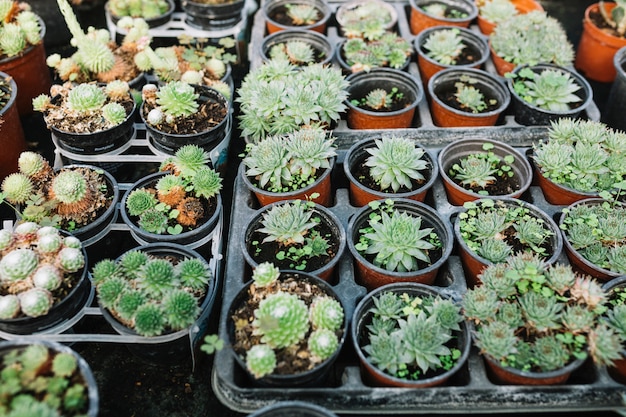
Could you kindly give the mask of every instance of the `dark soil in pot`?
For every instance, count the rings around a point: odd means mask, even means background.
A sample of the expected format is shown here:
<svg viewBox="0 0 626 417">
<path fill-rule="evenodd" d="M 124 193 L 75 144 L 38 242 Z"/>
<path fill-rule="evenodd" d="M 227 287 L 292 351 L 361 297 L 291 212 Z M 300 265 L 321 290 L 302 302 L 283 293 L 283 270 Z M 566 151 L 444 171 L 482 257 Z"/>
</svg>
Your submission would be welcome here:
<svg viewBox="0 0 626 417">
<path fill-rule="evenodd" d="M 301 26 L 294 23 L 292 19 L 287 15 L 287 9 L 285 5 L 281 5 L 271 9 L 268 13 L 268 17 L 272 20 L 284 26 L 291 26 L 296 27 Z M 324 16 L 324 11 L 316 7 L 319 16 Z"/>
<path fill-rule="evenodd" d="M 468 42 L 462 42 L 465 46 L 460 54 L 455 61 L 455 66 L 465 65 L 469 65 L 481 60 L 483 55 L 480 50 L 473 45 Z M 426 56 L 428 52 L 425 48 L 421 47 L 421 52 Z"/>
<path fill-rule="evenodd" d="M 461 181 L 451 177 L 452 180 L 459 186 L 477 194 L 483 194 L 491 196 L 507 195 L 511 194 L 520 189 L 521 185 L 518 178 L 516 176 L 510 177 L 507 176 L 498 178 L 498 180 L 491 183 L 484 187 L 481 187 L 477 185 L 465 185 L 461 184 Z M 501 167 L 506 165 L 503 161 L 498 165 Z"/>
<path fill-rule="evenodd" d="M 442 102 L 455 109 L 460 111 L 471 112 L 459 103 L 455 95 L 457 90 L 453 83 L 449 85 L 440 87 L 437 91 L 437 95 Z M 484 94 L 487 107 L 479 113 L 488 113 L 498 108 L 501 104 L 498 100 L 499 97 L 490 94 L 490 91 L 486 91 L 477 87 Z"/>
<path fill-rule="evenodd" d="M 412 188 L 410 189 L 402 185 L 396 192 L 391 187 L 384 190 L 381 189 L 379 184 L 370 176 L 370 167 L 366 166 L 365 162 L 369 154 L 364 154 L 362 158 L 354 164 L 353 175 L 363 186 L 380 192 L 393 194 L 400 193 L 407 193 L 417 189 L 424 185 L 433 174 L 433 167 L 431 162 L 424 171 L 420 171 L 425 178 L 426 179 L 420 180 L 411 179 Z"/>
<path fill-rule="evenodd" d="M 173 134 L 177 135 L 190 133 L 207 131 L 216 127 L 225 119 L 228 113 L 228 108 L 221 103 L 213 100 L 205 100 L 200 103 L 197 111 L 194 113 L 194 117 L 179 120 L 174 126 L 163 125 L 158 128 L 166 134 Z M 147 106 L 142 106 L 142 118 L 145 120 L 148 114 L 152 109 Z"/>
</svg>

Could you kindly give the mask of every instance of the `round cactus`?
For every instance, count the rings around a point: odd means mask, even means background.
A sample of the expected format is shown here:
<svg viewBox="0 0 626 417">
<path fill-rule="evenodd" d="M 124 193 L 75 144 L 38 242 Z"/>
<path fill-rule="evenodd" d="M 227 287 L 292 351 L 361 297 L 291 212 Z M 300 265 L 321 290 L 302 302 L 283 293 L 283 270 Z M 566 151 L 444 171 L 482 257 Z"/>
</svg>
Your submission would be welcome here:
<svg viewBox="0 0 626 417">
<path fill-rule="evenodd" d="M 69 170 L 65 171 L 59 172 L 52 182 L 52 190 L 56 199 L 63 203 L 68 204 L 75 203 L 82 200 L 87 195 L 88 185 L 86 179 L 78 172 Z"/>
<path fill-rule="evenodd" d="M 124 81 L 118 80 L 114 80 L 110 82 L 105 86 L 105 91 L 108 96 L 112 98 L 117 99 L 122 98 L 128 95 L 130 91 L 130 87 L 128 83 Z"/>
<path fill-rule="evenodd" d="M 41 288 L 33 288 L 21 293 L 18 296 L 22 313 L 30 317 L 38 317 L 47 314 L 53 303 L 53 299 L 49 291 Z"/>
<path fill-rule="evenodd" d="M 267 345 L 255 345 L 247 352 L 246 359 L 246 368 L 258 379 L 273 372 L 276 366 L 276 357 L 275 353 L 271 347 Z"/>
<path fill-rule="evenodd" d="M 139 276 L 138 275 L 139 281 L 137 285 L 142 289 L 146 290 L 150 294 L 159 295 L 165 293 L 176 286 L 174 269 L 173 265 L 166 259 L 159 258 L 157 259 L 152 259 L 145 264 Z"/>
<path fill-rule="evenodd" d="M 141 216 L 138 222 L 139 226 L 144 230 L 150 233 L 157 234 L 163 234 L 167 230 L 168 220 L 167 215 L 162 211 L 151 209 L 144 212 Z"/>
<path fill-rule="evenodd" d="M 52 370 L 56 377 L 68 377 L 72 375 L 76 370 L 78 365 L 76 358 L 73 354 L 65 352 L 58 352 L 55 356 L 52 362 Z"/>
<path fill-rule="evenodd" d="M 0 277 L 2 281 L 12 282 L 25 279 L 34 271 L 38 264 L 38 256 L 36 252 L 30 249 L 19 248 L 12 251 L 5 255 L 0 261 Z"/>
<path fill-rule="evenodd" d="M 310 319 L 314 328 L 321 328 L 328 329 L 334 332 L 342 326 L 344 318 L 344 312 L 340 303 L 336 300 L 327 296 L 315 298 L 310 307 Z"/>
<path fill-rule="evenodd" d="M 94 84 L 83 83 L 72 88 L 68 94 L 67 99 L 69 108 L 81 112 L 86 112 L 99 110 L 103 106 L 107 99 L 105 92 L 101 88 Z"/>
<path fill-rule="evenodd" d="M 98 292 L 98 298 L 101 305 L 106 308 L 110 308 L 114 307 L 118 299 L 129 287 L 127 283 L 122 277 L 113 276 L 106 279 L 99 284 L 97 288 Z"/>
<path fill-rule="evenodd" d="M 34 222 L 24 222 L 19 224 L 15 227 L 13 232 L 15 237 L 19 240 L 26 240 L 31 239 L 37 236 L 37 233 L 39 229 L 39 225 Z"/>
<path fill-rule="evenodd" d="M 112 102 L 105 105 L 102 109 L 102 114 L 104 119 L 112 125 L 115 126 L 120 125 L 125 120 L 127 116 L 125 108 L 119 103 Z"/>
<path fill-rule="evenodd" d="M 21 312 L 19 299 L 16 295 L 12 294 L 8 294 L 4 296 L 0 296 L 0 319 L 4 320 L 14 318 Z"/>
<path fill-rule="evenodd" d="M 40 252 L 45 253 L 56 253 L 62 247 L 63 243 L 63 238 L 58 234 L 46 234 L 48 235 L 39 236 L 37 242 L 37 247 Z"/>
<path fill-rule="evenodd" d="M 75 272 L 81 269 L 85 264 L 85 259 L 81 250 L 75 248 L 69 247 L 64 247 L 57 255 L 57 262 L 65 271 L 70 272 Z"/>
<path fill-rule="evenodd" d="M 309 328 L 308 313 L 308 309 L 305 303 L 296 295 L 280 292 L 270 295 L 259 303 L 259 307 L 254 312 L 255 318 L 253 322 L 254 330 L 254 334 L 261 335 L 261 341 L 275 348 L 283 348 L 298 342 L 304 337 Z"/>
<path fill-rule="evenodd" d="M 119 269 L 117 265 L 114 260 L 109 259 L 105 259 L 96 263 L 91 271 L 92 279 L 95 285 L 97 285 L 102 282 L 111 277 L 118 275 Z"/>
<path fill-rule="evenodd" d="M 149 259 L 146 253 L 138 250 L 132 250 L 127 252 L 122 256 L 121 261 L 121 266 L 125 274 L 130 277 L 133 277 L 137 275 L 142 267 L 147 263 Z"/>
<path fill-rule="evenodd" d="M 163 310 L 159 305 L 152 303 L 147 303 L 138 308 L 135 313 L 135 329 L 140 335 L 148 337 L 160 335 L 165 328 L 166 321 L 165 320 L 165 314 Z"/>
<path fill-rule="evenodd" d="M 20 204 L 26 202 L 30 197 L 34 188 L 30 179 L 25 175 L 21 173 L 14 173 L 7 176 L 2 183 L 2 190 L 5 194 L 7 200 L 15 204 Z"/>
<path fill-rule="evenodd" d="M 77 238 L 73 236 L 66 236 L 63 242 L 65 247 L 73 248 L 77 249 L 81 249 L 82 245 L 81 241 Z"/>
<path fill-rule="evenodd" d="M 62 281 L 62 276 L 61 272 L 54 265 L 48 264 L 42 264 L 32 275 L 32 280 L 35 287 L 41 288 L 45 289 L 49 291 L 53 291 L 61 285 Z"/>
<path fill-rule="evenodd" d="M 201 260 L 196 258 L 188 258 L 176 264 L 175 271 L 184 287 L 185 285 L 195 290 L 203 290 L 208 284 L 211 278 L 211 272 L 208 268 L 207 264 Z"/>
<path fill-rule="evenodd" d="M 264 262 L 257 265 L 253 272 L 252 277 L 254 282 L 257 287 L 265 287 L 276 281 L 280 275 L 280 270 L 271 263 L 269 262 Z"/>
<path fill-rule="evenodd" d="M 166 319 L 171 328 L 175 330 L 185 329 L 193 324 L 200 311 L 197 298 L 187 291 L 180 289 L 176 289 L 167 293 L 164 298 L 163 303 L 164 309 L 166 313 Z"/>
<path fill-rule="evenodd" d="M 337 349 L 339 345 L 335 332 L 328 329 L 320 328 L 311 333 L 308 340 L 308 347 L 311 353 L 312 354 L 322 360 L 323 360 L 331 356 Z"/>
<path fill-rule="evenodd" d="M 12 234 L 9 230 L 5 229 L 0 229 L 0 251 L 7 250 L 13 242 L 13 236 Z"/>
<path fill-rule="evenodd" d="M 119 297 L 115 306 L 113 306 L 123 320 L 131 320 L 139 307 L 147 302 L 147 298 L 144 294 L 139 291 L 135 290 L 129 290 L 122 293 Z"/>
<path fill-rule="evenodd" d="M 59 230 L 54 227 L 50 226 L 43 226 L 37 230 L 37 236 L 40 238 L 47 235 L 59 235 Z"/>
<path fill-rule="evenodd" d="M 30 176 L 34 175 L 44 168 L 46 162 L 42 156 L 38 153 L 30 151 L 26 151 L 21 153 L 18 159 L 18 165 L 19 171 L 25 175 Z"/>
</svg>

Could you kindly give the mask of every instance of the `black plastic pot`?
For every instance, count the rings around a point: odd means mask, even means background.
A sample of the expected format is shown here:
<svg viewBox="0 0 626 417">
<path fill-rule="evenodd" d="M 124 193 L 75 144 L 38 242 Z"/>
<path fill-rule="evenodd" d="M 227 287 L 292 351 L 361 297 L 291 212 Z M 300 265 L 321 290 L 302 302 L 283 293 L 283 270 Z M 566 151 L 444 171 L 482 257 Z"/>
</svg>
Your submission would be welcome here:
<svg viewBox="0 0 626 417">
<path fill-rule="evenodd" d="M 335 53 L 335 47 L 330 42 L 326 36 L 317 32 L 298 29 L 286 29 L 269 35 L 264 38 L 260 46 L 260 54 L 264 62 L 270 60 L 270 51 L 273 46 L 285 43 L 291 41 L 300 41 L 310 45 L 314 51 L 314 63 L 327 64 L 331 61 Z"/>
<path fill-rule="evenodd" d="M 120 213 L 123 220 L 130 230 L 131 235 L 139 244 L 155 243 L 159 242 L 171 244 L 179 244 L 194 249 L 206 243 L 211 239 L 216 238 L 213 234 L 213 232 L 218 223 L 221 216 L 223 207 L 221 195 L 216 194 L 217 203 L 217 207 L 214 213 L 203 223 L 192 230 L 173 235 L 169 234 L 157 234 L 148 232 L 139 227 L 137 223 L 137 217 L 130 215 L 126 207 L 126 200 L 132 191 L 139 188 L 154 186 L 159 179 L 170 172 L 158 172 L 146 176 L 134 183 L 124 194 L 120 203 Z"/>
<path fill-rule="evenodd" d="M 243 18 L 243 11 L 246 0 L 236 0 L 223 4 L 208 4 L 196 2 L 189 0 L 181 0 L 181 6 L 186 15 L 185 21 L 191 26 L 198 29 L 210 31 L 220 30 L 230 28 L 237 25 Z"/>
<path fill-rule="evenodd" d="M 616 76 L 611 86 L 606 106 L 606 112 L 603 114 L 602 121 L 611 127 L 619 130 L 626 131 L 626 117 L 623 116 L 626 114 L 626 46 L 617 51 L 614 57 L 613 63 L 616 71 Z"/>
<path fill-rule="evenodd" d="M 357 71 L 353 71 L 352 67 L 346 60 L 345 55 L 343 51 L 347 40 L 343 40 L 336 45 L 335 52 L 336 59 L 343 71 L 343 73 L 348 75 L 354 72 L 359 72 Z M 385 66 L 382 68 L 392 68 L 404 71 L 408 71 L 407 70 L 411 61 L 411 56 L 407 56 L 405 62 L 400 67 L 396 68 L 396 67 Z"/>
<path fill-rule="evenodd" d="M 513 70 L 513 74 L 517 75 L 521 69 L 529 67 L 535 72 L 540 72 L 546 70 L 558 70 L 569 74 L 581 88 L 575 94 L 581 98 L 581 101 L 573 108 L 567 111 L 553 111 L 541 108 L 527 102 L 517 95 L 513 86 L 514 79 L 509 79 L 507 84 L 511 93 L 511 97 L 514 113 L 515 121 L 523 125 L 531 126 L 538 125 L 549 125 L 551 122 L 563 117 L 576 118 L 592 103 L 593 97 L 593 91 L 588 81 L 573 69 L 551 64 L 538 64 L 531 66 L 518 66 Z"/>
<path fill-rule="evenodd" d="M 249 417 L 338 417 L 334 413 L 320 406 L 302 401 L 284 401 L 264 407 L 249 415 Z"/>
<path fill-rule="evenodd" d="M 230 103 L 223 95 L 216 90 L 206 86 L 198 85 L 194 85 L 195 92 L 200 94 L 199 100 L 203 102 L 216 102 L 223 106 L 226 110 L 226 116 L 215 126 L 207 131 L 185 134 L 181 133 L 177 134 L 167 133 L 157 129 L 148 123 L 145 118 L 148 111 L 144 102 L 141 107 L 140 112 L 141 119 L 144 124 L 149 135 L 150 143 L 159 151 L 173 156 L 179 148 L 188 144 L 194 144 L 204 149 L 209 152 L 215 148 L 227 135 L 230 135 L 231 121 Z"/>
</svg>

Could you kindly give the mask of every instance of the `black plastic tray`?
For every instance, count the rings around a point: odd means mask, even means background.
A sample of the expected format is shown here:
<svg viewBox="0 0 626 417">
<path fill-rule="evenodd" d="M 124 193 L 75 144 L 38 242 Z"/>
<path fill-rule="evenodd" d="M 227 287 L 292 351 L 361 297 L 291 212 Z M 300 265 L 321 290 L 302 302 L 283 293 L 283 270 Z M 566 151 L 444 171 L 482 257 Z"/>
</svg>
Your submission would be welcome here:
<svg viewBox="0 0 626 417">
<path fill-rule="evenodd" d="M 418 389 L 373 387 L 366 384 L 361 377 L 357 358 L 350 340 L 346 340 L 343 350 L 324 385 L 304 388 L 268 388 L 254 385 L 235 361 L 234 353 L 227 348 L 216 354 L 212 375 L 213 390 L 220 401 L 228 407 L 239 412 L 249 412 L 278 401 L 303 400 L 315 403 L 338 413 L 379 414 L 452 413 L 519 412 L 521 407 L 527 412 L 601 410 L 614 410 L 626 407 L 625 399 L 626 387 L 612 379 L 605 367 L 597 367 L 590 362 L 574 373 L 567 384 L 555 386 L 534 386 L 500 385 L 490 379 L 477 349 L 473 348 L 467 365 L 444 386 Z M 240 236 L 254 212 L 260 207 L 254 196 L 237 176 L 234 183 L 231 221 L 226 253 L 223 296 L 219 328 L 219 336 L 227 341 L 226 317 L 230 302 L 250 277 L 252 269 L 245 263 L 240 245 Z M 350 206 L 346 179 L 343 169 L 344 150 L 338 150 L 339 157 L 333 173 L 334 204 L 330 208 L 346 227 L 350 217 L 358 208 Z M 458 299 L 467 289 L 461 263 L 455 251 L 438 274 L 435 284 Z M 350 253 L 346 249 L 336 274 L 337 284 L 344 296 L 350 290 L 355 304 L 364 293 L 364 288 L 354 282 L 353 264 Z M 448 204 L 440 178 L 427 195 L 425 202 L 434 207 L 442 214 L 451 218 L 460 208 Z M 539 187 L 533 186 L 521 197 L 555 217 L 563 207 L 547 204 Z M 560 262 L 567 263 L 565 255 L 561 254 Z M 435 155 L 440 149 L 429 148 Z"/>
</svg>

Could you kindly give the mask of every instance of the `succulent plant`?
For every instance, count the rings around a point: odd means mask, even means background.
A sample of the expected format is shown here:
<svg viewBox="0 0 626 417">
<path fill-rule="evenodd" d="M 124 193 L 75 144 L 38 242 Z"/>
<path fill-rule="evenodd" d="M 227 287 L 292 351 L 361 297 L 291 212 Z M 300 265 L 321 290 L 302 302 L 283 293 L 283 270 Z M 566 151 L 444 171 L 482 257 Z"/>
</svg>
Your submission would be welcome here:
<svg viewBox="0 0 626 417">
<path fill-rule="evenodd" d="M 424 159 L 425 150 L 416 145 L 413 140 L 391 135 L 393 136 L 384 136 L 380 139 L 375 139 L 375 147 L 365 149 L 370 154 L 367 158 L 364 164 L 370 168 L 369 173 L 372 178 L 379 185 L 382 190 L 386 190 L 390 188 L 393 192 L 397 192 L 403 187 L 410 190 L 414 189 L 414 182 L 420 183 L 426 180 L 422 172 L 428 169 L 429 165 L 428 161 Z"/>
<path fill-rule="evenodd" d="M 381 111 L 379 112 L 389 111 L 396 102 L 403 99 L 404 95 L 397 87 L 392 87 L 390 91 L 380 88 L 375 88 L 369 91 L 360 99 L 353 98 L 350 101 L 352 105 L 375 111 Z"/>
<path fill-rule="evenodd" d="M 513 155 L 507 155 L 501 158 L 492 151 L 494 145 L 490 143 L 483 143 L 483 152 L 474 153 L 462 158 L 456 163 L 452 165 L 448 172 L 449 176 L 463 187 L 473 190 L 479 194 L 488 195 L 487 187 L 495 182 L 500 178 L 513 178 L 515 174 L 511 166 L 515 159 Z"/>
<path fill-rule="evenodd" d="M 626 33 L 626 2 L 623 0 L 615 0 L 616 6 L 609 12 L 606 8 L 606 2 L 601 0 L 599 3 L 599 9 L 602 16 L 604 20 L 608 25 L 616 30 L 617 34 L 623 37 Z"/>
<path fill-rule="evenodd" d="M 412 52 L 412 44 L 399 35 L 393 32 L 384 32 L 377 36 L 373 36 L 368 39 L 363 39 L 358 37 L 347 39 L 342 45 L 342 51 L 344 59 L 353 72 L 363 71 L 368 71 L 373 68 L 378 67 L 402 68 L 410 57 Z"/>
<path fill-rule="evenodd" d="M 515 92 L 525 101 L 540 108 L 552 111 L 562 112 L 570 110 L 575 104 L 583 100 L 578 95 L 573 94 L 582 88 L 569 73 L 561 71 L 557 69 L 546 69 L 540 72 L 536 72 L 529 68 L 522 68 L 514 78 L 513 86 Z"/>
<path fill-rule="evenodd" d="M 368 360 L 382 371 L 395 377 L 411 380 L 423 379 L 430 371 L 449 370 L 461 355 L 461 351 L 456 347 L 450 347 L 448 343 L 454 336 L 454 332 L 460 330 L 459 324 L 462 320 L 460 307 L 449 300 L 433 294 L 421 295 L 389 290 L 378 293 L 372 299 L 374 306 L 368 309 L 366 314 L 371 316 L 372 325 L 367 326 L 367 332 L 360 342 Z M 374 323 L 385 323 L 384 328 Z M 391 315 L 383 313 L 385 311 L 393 311 Z M 384 306 L 394 306 L 390 308 L 381 308 Z"/>
<path fill-rule="evenodd" d="M 85 257 L 81 248 L 68 247 L 65 240 L 58 230 L 53 228 L 45 228 L 44 233 L 38 233 L 44 227 L 32 222 L 25 222 L 17 226 L 9 237 L 4 237 L 7 243 L 0 253 L 0 304 L 6 307 L 0 309 L 0 319 L 7 319 L 26 316 L 35 317 L 46 315 L 53 306 L 63 300 L 68 288 L 73 288 L 81 277 L 79 272 L 85 265 Z M 16 300 L 19 305 L 16 309 Z"/>
<path fill-rule="evenodd" d="M 606 327 L 601 318 L 606 309 L 606 295 L 597 282 L 590 277 L 577 275 L 568 265 L 547 266 L 536 254 L 521 253 L 510 257 L 503 264 L 490 266 L 484 271 L 482 276 L 489 275 L 490 285 L 484 284 L 467 291 L 463 298 L 464 316 L 476 325 L 476 343 L 482 354 L 488 355 L 503 366 L 533 372 L 546 372 L 558 369 L 576 359 L 583 359 L 589 356 L 599 365 L 609 365 L 619 357 L 621 336 L 615 331 Z M 502 320 L 512 315 L 500 313 L 503 307 L 512 305 L 522 314 L 513 320 Z M 511 281 L 512 285 L 492 285 L 499 280 Z M 573 282 L 572 287 L 563 287 L 563 282 Z M 600 344 L 604 345 L 605 349 L 595 347 Z M 599 336 L 606 337 L 600 342 Z"/>
<path fill-rule="evenodd" d="M 0 367 L 0 380 L 4 387 L 8 387 L 0 402 L 0 414 L 8 416 L 42 416 L 77 415 L 86 414 L 89 407 L 89 395 L 85 378 L 78 364 L 77 358 L 73 352 L 63 351 L 56 347 L 35 342 L 24 346 L 14 346 L 4 353 Z"/>
<path fill-rule="evenodd" d="M 236 306 L 232 319 L 238 328 L 232 344 L 235 351 L 245 362 L 246 367 L 256 380 L 271 374 L 286 374 L 285 366 L 299 368 L 298 372 L 308 371 L 334 354 L 339 348 L 345 324 L 345 314 L 341 304 L 334 295 L 307 276 L 291 273 L 281 272 L 272 263 L 266 262 L 258 265 L 253 271 L 252 282 L 247 289 L 241 305 Z M 242 343 L 240 336 L 247 340 Z"/>
<path fill-rule="evenodd" d="M 200 314 L 200 300 L 206 295 L 210 282 L 213 278 L 211 270 L 205 262 L 198 258 L 182 256 L 178 258 L 174 256 L 160 257 L 138 248 L 125 252 L 118 260 L 105 259 L 96 263 L 91 271 L 99 302 L 103 308 L 109 310 L 116 319 L 139 334 L 146 337 L 157 336 L 170 331 L 182 330 L 193 324 Z"/>
<path fill-rule="evenodd" d="M 452 65 L 456 64 L 458 58 L 465 48 L 465 45 L 460 35 L 460 30 L 454 28 L 450 29 L 443 29 L 433 32 L 427 37 L 422 46 L 427 52 L 427 56 L 433 59 L 443 65 Z"/>
<path fill-rule="evenodd" d="M 574 55 L 573 47 L 559 21 L 542 11 L 532 11 L 525 14 L 517 14 L 497 25 L 490 37 L 491 46 L 496 54 L 508 62 L 518 65 L 535 65 L 539 63 L 551 63 L 563 66 L 572 66 Z"/>
<path fill-rule="evenodd" d="M 310 25 L 316 22 L 321 18 L 319 10 L 315 6 L 306 4 L 296 4 L 286 3 L 285 7 L 287 11 L 287 15 L 292 21 L 293 25 L 297 26 L 301 26 Z"/>
<path fill-rule="evenodd" d="M 471 112 L 472 113 L 479 113 L 486 109 L 487 109 L 487 104 L 483 93 L 473 85 L 471 78 L 468 77 L 455 84 L 456 91 L 454 95 L 462 110 Z"/>
<path fill-rule="evenodd" d="M 331 168 L 331 161 L 336 155 L 333 137 L 329 137 L 326 131 L 319 128 L 312 128 L 308 129 L 302 129 L 280 136 L 269 136 L 256 143 L 251 143 L 246 146 L 245 155 L 242 162 L 248 168 L 245 173 L 247 176 L 255 179 L 260 188 L 273 192 L 287 192 L 303 188 L 311 184 L 323 171 Z"/>
<path fill-rule="evenodd" d="M 286 42 L 273 45 L 269 50 L 268 55 L 270 59 L 284 59 L 297 66 L 307 65 L 315 62 L 316 56 L 316 52 L 312 45 L 306 42 L 297 40 L 291 40 Z"/>
<path fill-rule="evenodd" d="M 519 13 L 514 4 L 509 0 L 482 0 L 477 3 L 480 16 L 489 21 L 495 24 L 497 24 Z"/>
<path fill-rule="evenodd" d="M 376 1 L 365 1 L 357 4 L 353 7 L 346 8 L 341 17 L 341 28 L 346 38 L 363 38 L 369 40 L 379 39 L 385 32 L 386 26 L 390 24 L 393 18 L 390 12 L 385 7 L 380 8 L 380 3 Z"/>
<path fill-rule="evenodd" d="M 375 215 L 371 217 L 366 227 L 362 228 L 356 248 L 361 253 L 365 255 L 373 255 L 373 264 L 390 271 L 397 271 L 401 272 L 416 271 L 420 269 L 419 262 L 431 263 L 430 252 L 442 245 L 433 228 L 427 227 L 422 227 L 422 217 L 394 208 L 393 200 L 387 200 L 383 203 L 377 201 L 370 203 Z"/>
<path fill-rule="evenodd" d="M 279 135 L 295 131 L 305 126 L 317 125 L 327 127 L 340 118 L 340 114 L 346 110 L 344 101 L 347 97 L 347 82 L 339 69 L 328 68 L 320 64 L 314 64 L 303 67 L 297 67 L 284 60 L 270 60 L 247 74 L 238 90 L 236 101 L 240 103 L 239 126 L 242 130 L 242 135 L 250 137 L 251 142 L 256 143 L 268 135 Z"/>
<path fill-rule="evenodd" d="M 163 15 L 169 10 L 170 6 L 166 0 L 113 0 L 108 3 L 108 10 L 114 15 L 118 17 L 126 16 L 137 17 L 141 17 L 145 19 L 151 19 Z"/>
<path fill-rule="evenodd" d="M 160 172 L 169 172 L 161 177 L 156 183 L 145 187 L 136 188 L 129 192 L 125 202 L 125 207 L 129 215 L 136 219 L 138 225 L 147 232 L 158 234 L 179 234 L 186 230 L 190 230 L 198 225 L 200 220 L 208 215 L 205 209 L 205 205 L 215 201 L 222 187 L 222 180 L 218 173 L 209 166 L 209 155 L 205 150 L 196 145 L 185 145 L 178 149 L 173 157 L 167 158 L 160 166 Z"/>
<path fill-rule="evenodd" d="M 263 226 L 258 232 L 265 234 L 264 242 L 271 242 L 275 241 L 285 245 L 296 243 L 305 243 L 305 236 L 313 228 L 319 223 L 312 218 L 314 213 L 308 204 L 299 200 L 277 205 L 273 207 L 263 214 L 263 218 L 261 222 Z"/>
<path fill-rule="evenodd" d="M 31 7 L 27 3 L 10 0 L 0 0 L 0 35 L 0 57 L 10 57 L 18 55 L 27 48 L 41 42 L 41 30 L 38 16 L 31 11 Z"/>
</svg>

